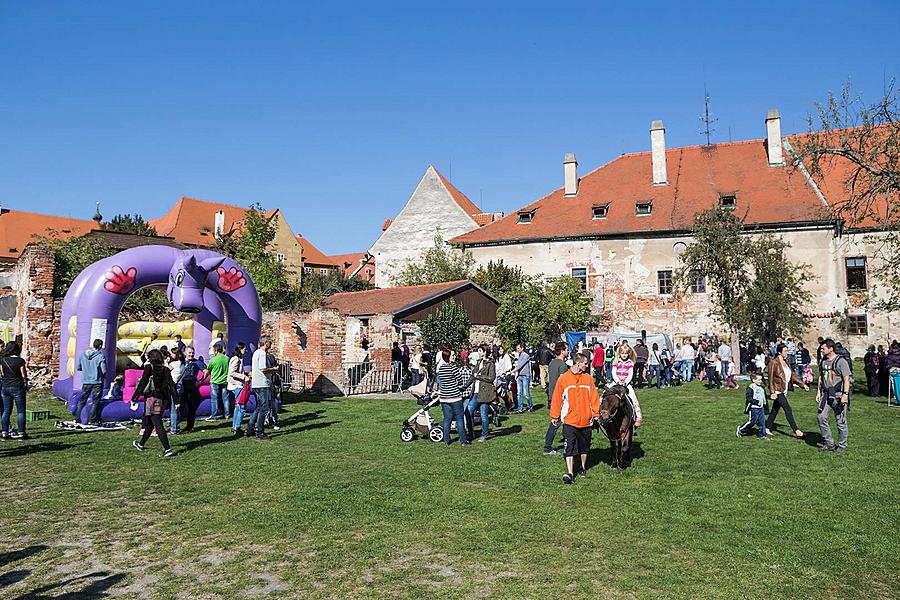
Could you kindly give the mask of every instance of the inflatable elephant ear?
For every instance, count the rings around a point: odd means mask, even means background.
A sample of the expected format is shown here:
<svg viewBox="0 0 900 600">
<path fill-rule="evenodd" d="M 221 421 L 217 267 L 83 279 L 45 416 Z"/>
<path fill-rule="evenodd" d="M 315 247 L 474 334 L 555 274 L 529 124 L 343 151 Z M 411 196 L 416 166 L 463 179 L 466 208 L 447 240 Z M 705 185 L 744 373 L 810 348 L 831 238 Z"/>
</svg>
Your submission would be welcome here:
<svg viewBox="0 0 900 600">
<path fill-rule="evenodd" d="M 219 257 L 212 257 L 202 260 L 199 265 L 202 270 L 207 273 L 210 273 L 214 271 L 223 264 L 226 259 L 223 255 Z"/>
</svg>

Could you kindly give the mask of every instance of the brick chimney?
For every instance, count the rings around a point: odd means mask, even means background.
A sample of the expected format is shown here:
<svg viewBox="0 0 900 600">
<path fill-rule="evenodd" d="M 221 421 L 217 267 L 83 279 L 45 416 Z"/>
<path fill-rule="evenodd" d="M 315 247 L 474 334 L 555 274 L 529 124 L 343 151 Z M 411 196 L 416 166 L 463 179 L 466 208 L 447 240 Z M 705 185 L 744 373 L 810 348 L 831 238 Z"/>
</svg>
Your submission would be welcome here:
<svg viewBox="0 0 900 600">
<path fill-rule="evenodd" d="M 665 139 L 665 129 L 662 120 L 654 120 L 651 124 L 650 132 L 651 140 L 652 162 L 653 185 L 668 185 L 667 176 L 666 156 Z"/>
<path fill-rule="evenodd" d="M 774 108 L 768 110 L 766 118 L 768 161 L 769 166 L 784 166 L 782 143 L 781 128 L 781 120 L 779 111 Z"/>
<path fill-rule="evenodd" d="M 577 195 L 578 188 L 577 161 L 574 153 L 565 153 L 564 160 L 564 178 L 565 196 L 573 196 Z"/>
</svg>

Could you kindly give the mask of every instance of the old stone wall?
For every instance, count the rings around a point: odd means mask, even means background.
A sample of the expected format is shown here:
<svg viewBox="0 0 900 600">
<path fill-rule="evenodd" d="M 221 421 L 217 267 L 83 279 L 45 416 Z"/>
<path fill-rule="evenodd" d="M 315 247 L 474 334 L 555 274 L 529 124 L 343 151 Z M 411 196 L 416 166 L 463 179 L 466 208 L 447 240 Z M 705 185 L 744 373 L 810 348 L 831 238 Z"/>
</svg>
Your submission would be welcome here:
<svg viewBox="0 0 900 600">
<path fill-rule="evenodd" d="M 52 251 L 42 246 L 29 244 L 25 249 L 16 264 L 13 280 L 17 306 L 13 329 L 16 339 L 20 341 L 22 348 L 22 357 L 27 361 L 30 380 L 37 387 L 49 386 L 56 374 L 54 368 L 57 363 L 60 335 L 57 303 L 53 297 L 54 258 Z"/>
<path fill-rule="evenodd" d="M 442 239 L 447 240 L 477 228 L 477 224 L 454 200 L 433 167 L 429 167 L 408 201 L 389 227 L 373 245 L 371 251 L 375 258 L 376 270 L 375 285 L 381 288 L 393 286 L 392 277 L 410 260 L 418 259 L 428 248 L 432 247 L 435 234 L 440 232 Z"/>
<path fill-rule="evenodd" d="M 722 332 L 722 327 L 710 314 L 709 293 L 690 294 L 680 301 L 659 292 L 658 271 L 677 269 L 679 251 L 693 240 L 688 236 L 607 240 L 563 241 L 470 248 L 477 263 L 484 265 L 490 260 L 502 260 L 508 265 L 521 267 L 527 274 L 556 277 L 581 267 L 587 270 L 587 289 L 593 298 L 592 313 L 599 317 L 601 331 L 620 332 L 665 332 L 677 339 L 700 334 Z M 790 245 L 787 256 L 794 264 L 810 264 L 814 279 L 807 284 L 813 299 L 806 311 L 811 317 L 810 327 L 803 336 L 810 342 L 820 335 L 841 339 L 856 357 L 862 355 L 867 345 L 882 343 L 900 336 L 900 315 L 873 310 L 866 302 L 870 294 L 877 294 L 877 281 L 870 284 L 870 290 L 863 293 L 848 293 L 844 266 L 846 257 L 865 256 L 873 269 L 878 263 L 878 241 L 869 236 L 853 235 L 837 237 L 832 229 L 809 229 L 779 233 Z M 835 328 L 835 320 L 846 314 L 866 314 L 869 325 L 869 335 L 849 335 Z"/>
</svg>

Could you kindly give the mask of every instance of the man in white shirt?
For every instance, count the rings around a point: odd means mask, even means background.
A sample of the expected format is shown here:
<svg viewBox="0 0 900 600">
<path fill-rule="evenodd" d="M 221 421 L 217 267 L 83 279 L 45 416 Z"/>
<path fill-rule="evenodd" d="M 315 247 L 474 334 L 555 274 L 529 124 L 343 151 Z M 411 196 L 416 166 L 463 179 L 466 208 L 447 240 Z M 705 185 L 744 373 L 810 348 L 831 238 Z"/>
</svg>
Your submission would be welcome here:
<svg viewBox="0 0 900 600">
<path fill-rule="evenodd" d="M 247 430 L 247 437 L 255 433 L 256 439 L 265 441 L 271 439 L 264 433 L 265 421 L 268 414 L 271 400 L 271 383 L 272 373 L 277 372 L 277 367 L 267 367 L 267 353 L 271 346 L 271 340 L 265 336 L 260 339 L 259 346 L 252 355 L 251 367 L 252 371 L 251 380 L 251 389 L 256 399 L 256 407 L 250 418 Z"/>
<path fill-rule="evenodd" d="M 729 342 L 729 339 L 725 336 L 717 349 L 717 353 L 721 362 L 721 376 L 724 380 L 728 375 L 730 367 L 730 363 L 732 358 L 732 349 Z"/>
</svg>

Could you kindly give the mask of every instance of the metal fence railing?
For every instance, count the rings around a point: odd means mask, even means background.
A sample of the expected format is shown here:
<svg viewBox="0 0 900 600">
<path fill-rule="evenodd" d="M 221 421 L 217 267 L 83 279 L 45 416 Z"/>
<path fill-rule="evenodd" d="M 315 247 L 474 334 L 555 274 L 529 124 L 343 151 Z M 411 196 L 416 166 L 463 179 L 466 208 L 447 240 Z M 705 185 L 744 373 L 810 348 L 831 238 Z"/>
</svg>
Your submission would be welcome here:
<svg viewBox="0 0 900 600">
<path fill-rule="evenodd" d="M 400 362 L 386 362 L 364 361 L 343 363 L 342 368 L 340 385 L 346 395 L 370 394 L 400 391 L 403 383 L 403 370 Z"/>
</svg>

